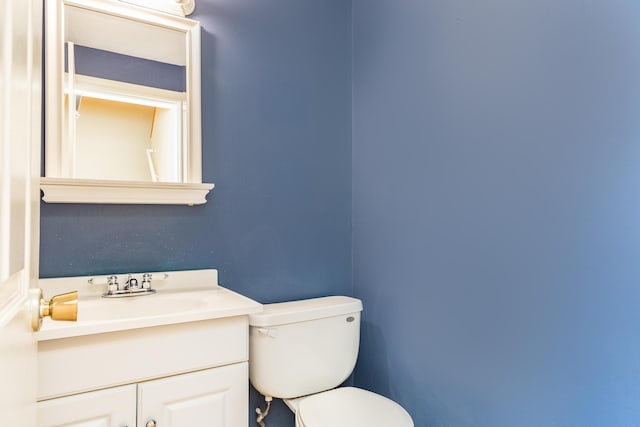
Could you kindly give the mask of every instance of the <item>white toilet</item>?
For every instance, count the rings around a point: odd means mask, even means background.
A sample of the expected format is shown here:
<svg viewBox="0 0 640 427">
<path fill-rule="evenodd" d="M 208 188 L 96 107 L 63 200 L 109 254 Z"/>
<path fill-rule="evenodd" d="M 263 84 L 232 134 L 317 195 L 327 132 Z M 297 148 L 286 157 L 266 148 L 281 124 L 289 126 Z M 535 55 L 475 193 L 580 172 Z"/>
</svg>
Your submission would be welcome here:
<svg viewBox="0 0 640 427">
<path fill-rule="evenodd" d="M 274 397 L 283 399 L 295 414 L 297 427 L 413 427 L 413 422 L 409 414 L 401 406 L 389 399 L 371 392 L 352 387 L 335 388 L 347 379 L 355 367 L 359 346 L 361 301 L 351 297 L 335 296 L 264 305 L 264 312 L 250 315 L 250 353 L 249 362 L 250 380 L 254 387 L 269 400 Z"/>
</svg>

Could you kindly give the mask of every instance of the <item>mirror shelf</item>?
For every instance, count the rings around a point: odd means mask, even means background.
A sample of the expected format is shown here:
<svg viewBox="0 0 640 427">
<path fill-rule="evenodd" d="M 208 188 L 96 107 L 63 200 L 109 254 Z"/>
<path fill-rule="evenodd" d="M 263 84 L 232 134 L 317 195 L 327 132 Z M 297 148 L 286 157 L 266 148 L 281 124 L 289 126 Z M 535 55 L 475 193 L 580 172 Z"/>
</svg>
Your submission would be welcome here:
<svg viewBox="0 0 640 427">
<path fill-rule="evenodd" d="M 136 204 L 151 204 L 198 205 L 206 203 L 206 195 L 214 188 L 214 184 L 198 183 L 175 183 L 127 181 L 113 181 L 63 178 L 50 178 L 42 177 L 40 186 L 43 193 L 43 201 L 50 203 Z"/>
<path fill-rule="evenodd" d="M 206 195 L 215 185 L 202 183 L 200 49 L 200 25 L 198 21 L 171 15 L 114 0 L 52 0 L 45 3 L 46 48 L 45 53 L 45 176 L 40 179 L 44 202 L 52 203 L 184 204 L 191 205 L 206 203 Z M 144 76 L 157 76 L 172 88 L 131 80 L 120 71 L 138 69 L 134 80 Z M 97 69 L 101 72 L 106 67 L 116 73 L 116 78 L 82 73 L 82 67 Z M 168 82 L 167 76 L 179 79 Z"/>
</svg>

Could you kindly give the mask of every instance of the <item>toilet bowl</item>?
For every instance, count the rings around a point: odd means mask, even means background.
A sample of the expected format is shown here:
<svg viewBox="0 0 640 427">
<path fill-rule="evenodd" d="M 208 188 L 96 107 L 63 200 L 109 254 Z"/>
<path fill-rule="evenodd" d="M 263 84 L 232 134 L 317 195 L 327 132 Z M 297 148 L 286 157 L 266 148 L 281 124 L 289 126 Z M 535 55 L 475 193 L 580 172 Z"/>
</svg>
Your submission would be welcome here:
<svg viewBox="0 0 640 427">
<path fill-rule="evenodd" d="M 341 387 L 306 397 L 300 399 L 295 409 L 286 401 L 287 405 L 294 411 L 296 418 L 296 427 L 354 427 L 358 426 L 377 427 L 410 427 L 414 425 L 407 411 L 395 402 L 378 394 L 354 387 Z"/>
<path fill-rule="evenodd" d="M 413 422 L 406 410 L 392 400 L 372 392 L 354 387 L 337 387 L 349 377 L 355 366 L 359 348 L 361 300 L 348 297 L 336 296 L 264 305 L 263 312 L 250 315 L 250 347 L 249 368 L 251 384 L 269 400 L 280 397 L 295 414 L 297 427 L 413 427 Z"/>
</svg>

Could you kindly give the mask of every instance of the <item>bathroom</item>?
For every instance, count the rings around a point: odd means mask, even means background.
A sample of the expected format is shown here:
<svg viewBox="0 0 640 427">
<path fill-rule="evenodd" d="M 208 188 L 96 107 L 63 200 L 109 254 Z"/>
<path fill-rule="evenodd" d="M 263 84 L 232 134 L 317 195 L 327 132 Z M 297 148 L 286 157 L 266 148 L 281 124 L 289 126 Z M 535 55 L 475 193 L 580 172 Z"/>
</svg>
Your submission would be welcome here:
<svg viewBox="0 0 640 427">
<path fill-rule="evenodd" d="M 363 300 L 360 357 L 350 383 L 392 398 L 406 408 L 418 427 L 605 427 L 637 426 L 640 418 L 640 339 L 634 326 L 640 324 L 640 175 L 637 166 L 640 162 L 640 85 L 636 83 L 640 70 L 640 5 L 630 0 L 374 0 L 197 0 L 193 16 L 202 24 L 202 138 L 203 181 L 216 183 L 206 204 L 194 207 L 41 203 L 40 276 L 47 277 L 105 274 L 115 271 L 163 271 L 217 268 L 222 285 L 263 303 L 331 295 L 351 295 Z M 276 400 L 266 423 L 270 427 L 294 427 L 293 414 Z M 250 393 L 250 425 L 255 425 L 253 408 L 264 404 L 257 392 Z"/>
</svg>

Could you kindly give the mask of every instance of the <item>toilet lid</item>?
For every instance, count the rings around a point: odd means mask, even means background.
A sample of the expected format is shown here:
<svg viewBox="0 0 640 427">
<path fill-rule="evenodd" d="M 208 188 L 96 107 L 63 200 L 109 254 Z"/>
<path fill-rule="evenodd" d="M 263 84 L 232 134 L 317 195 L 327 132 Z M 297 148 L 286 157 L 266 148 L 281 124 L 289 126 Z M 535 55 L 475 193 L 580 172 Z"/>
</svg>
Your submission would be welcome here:
<svg viewBox="0 0 640 427">
<path fill-rule="evenodd" d="M 303 399 L 300 403 L 297 416 L 303 427 L 413 427 L 413 422 L 409 414 L 399 405 L 386 397 L 364 390 L 352 387 L 342 387 L 313 395 Z"/>
</svg>

